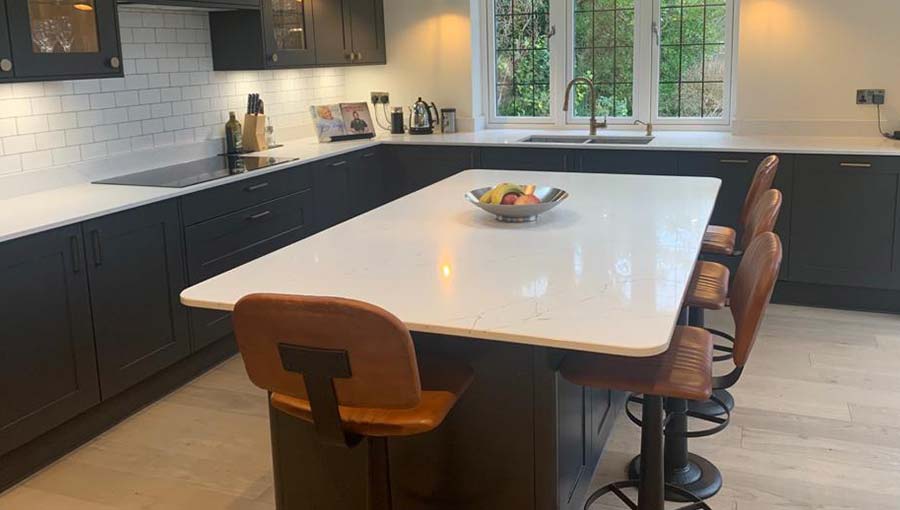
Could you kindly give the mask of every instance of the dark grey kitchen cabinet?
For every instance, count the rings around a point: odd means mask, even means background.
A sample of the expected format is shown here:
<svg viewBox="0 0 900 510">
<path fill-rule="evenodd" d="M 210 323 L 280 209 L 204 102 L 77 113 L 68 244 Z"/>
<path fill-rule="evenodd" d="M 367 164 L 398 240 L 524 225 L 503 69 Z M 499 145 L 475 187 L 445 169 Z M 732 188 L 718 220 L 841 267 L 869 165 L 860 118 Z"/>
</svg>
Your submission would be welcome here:
<svg viewBox="0 0 900 510">
<path fill-rule="evenodd" d="M 385 167 L 383 159 L 383 152 L 380 146 L 358 152 L 358 163 L 350 167 L 348 177 L 350 208 L 351 216 L 356 216 L 378 207 L 386 202 L 385 173 Z"/>
<path fill-rule="evenodd" d="M 651 175 L 675 175 L 677 171 L 677 154 L 668 152 L 648 151 L 610 150 L 611 149 L 593 150 L 578 150 L 575 156 L 576 169 L 581 172 L 590 173 L 632 174 Z"/>
<path fill-rule="evenodd" d="M 48 2 L 40 0 L 15 0 L 6 2 L 6 23 L 0 26 L 7 27 L 11 54 L 8 67 L 14 80 L 22 81 L 50 80 L 123 76 L 116 0 L 90 0 L 77 5 L 88 5 L 93 9 L 76 8 L 74 2 Z"/>
<path fill-rule="evenodd" d="M 350 177 L 354 167 L 359 165 L 359 156 L 352 153 L 346 155 L 328 159 L 315 163 L 313 171 L 314 211 L 317 232 L 331 227 L 348 219 L 353 215 L 351 211 L 350 186 Z"/>
<path fill-rule="evenodd" d="M 300 3 L 294 0 L 262 0 L 259 10 L 236 10 L 209 13 L 213 60 L 215 70 L 234 70 L 284 68 L 312 66 L 316 64 L 316 34 L 309 0 Z"/>
<path fill-rule="evenodd" d="M 0 82 L 10 80 L 14 78 L 13 69 L 13 63 L 8 31 L 4 31 L 0 36 Z M 5 0 L 0 0 L 0 27 L 8 27 L 6 13 Z"/>
<path fill-rule="evenodd" d="M 317 40 L 317 63 L 321 65 L 372 64 L 385 62 L 383 6 L 382 0 L 313 0 Z"/>
<path fill-rule="evenodd" d="M 181 233 L 182 229 L 176 201 L 166 201 L 91 220 L 84 224 L 94 330 L 102 395 L 105 400 L 189 355 L 190 341 L 186 309 L 180 304 L 179 295 L 186 285 Z"/>
<path fill-rule="evenodd" d="M 879 157 L 796 156 L 794 172 L 789 265 L 790 280 L 798 282 L 900 290 L 900 255 L 896 241 L 900 227 L 898 219 L 898 193 L 900 189 L 900 159 Z"/>
<path fill-rule="evenodd" d="M 3 334 L 0 344 L 0 387 L 5 388 L 0 402 L 0 454 L 4 454 L 59 425 L 100 401 L 97 377 L 87 273 L 84 261 L 81 229 L 74 225 L 0 244 L 0 303 L 0 324 Z"/>
<path fill-rule="evenodd" d="M 208 9 L 212 8 L 219 9 L 260 9 L 260 0 L 119 0 L 119 3 L 137 3 L 143 5 L 157 5 Z"/>
<path fill-rule="evenodd" d="M 385 147 L 387 151 L 385 161 L 387 166 L 386 179 L 388 190 L 388 196 L 391 200 L 420 189 L 467 169 L 476 168 L 477 149 L 470 147 L 418 146 L 413 147 L 395 145 Z"/>
<path fill-rule="evenodd" d="M 571 151 L 563 149 L 518 148 L 486 147 L 480 150 L 480 159 L 478 164 L 479 168 L 492 169 L 517 170 L 552 171 L 574 171 L 574 157 Z"/>
</svg>

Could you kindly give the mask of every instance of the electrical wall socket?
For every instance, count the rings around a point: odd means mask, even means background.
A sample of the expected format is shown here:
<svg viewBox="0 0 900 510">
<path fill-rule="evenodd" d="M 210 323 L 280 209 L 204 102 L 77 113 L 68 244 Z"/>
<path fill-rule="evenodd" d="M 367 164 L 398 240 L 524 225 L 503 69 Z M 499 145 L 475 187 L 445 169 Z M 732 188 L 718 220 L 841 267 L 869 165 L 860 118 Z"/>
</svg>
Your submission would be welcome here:
<svg viewBox="0 0 900 510">
<path fill-rule="evenodd" d="M 371 102 L 374 104 L 389 104 L 389 93 L 385 92 L 371 92 Z"/>
<path fill-rule="evenodd" d="M 856 101 L 858 105 L 882 105 L 885 101 L 885 89 L 858 89 L 856 95 Z"/>
</svg>

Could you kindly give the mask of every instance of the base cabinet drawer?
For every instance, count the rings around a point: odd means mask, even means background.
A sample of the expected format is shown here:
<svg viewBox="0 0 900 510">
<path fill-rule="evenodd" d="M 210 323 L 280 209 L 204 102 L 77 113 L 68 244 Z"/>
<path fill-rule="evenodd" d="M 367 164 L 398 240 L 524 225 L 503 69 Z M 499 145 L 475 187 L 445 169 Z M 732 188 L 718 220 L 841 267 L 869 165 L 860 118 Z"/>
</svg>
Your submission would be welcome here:
<svg viewBox="0 0 900 510">
<path fill-rule="evenodd" d="M 192 285 L 229 270 L 307 237 L 312 233 L 312 190 L 306 190 L 185 228 L 189 281 Z M 190 318 L 193 340 L 192 349 L 196 351 L 232 333 L 230 313 L 212 310 L 191 309 Z"/>
<path fill-rule="evenodd" d="M 551 171 L 570 171 L 574 169 L 572 151 L 557 149 L 535 149 L 486 147 L 480 150 L 480 168 L 491 169 L 516 170 Z"/>
<path fill-rule="evenodd" d="M 0 388 L 4 389 L 0 404 L 0 455 L 8 452 L 61 424 L 100 401 L 86 268 L 84 264 L 82 236 L 79 225 L 75 225 L 0 244 L 0 303 L 0 327 L 3 331 L 0 346 Z"/>
<path fill-rule="evenodd" d="M 674 153 L 654 151 L 611 150 L 605 149 L 586 149 L 576 151 L 575 164 L 578 171 L 588 173 L 634 174 L 643 175 L 675 175 L 678 167 L 678 156 Z"/>
</svg>

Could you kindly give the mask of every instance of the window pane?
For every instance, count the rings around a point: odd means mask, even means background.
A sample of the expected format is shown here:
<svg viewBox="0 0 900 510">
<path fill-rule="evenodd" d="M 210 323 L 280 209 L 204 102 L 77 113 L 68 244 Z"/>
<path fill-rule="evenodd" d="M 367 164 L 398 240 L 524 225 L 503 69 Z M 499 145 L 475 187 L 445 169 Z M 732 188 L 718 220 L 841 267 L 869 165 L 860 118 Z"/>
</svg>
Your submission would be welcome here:
<svg viewBox="0 0 900 510">
<path fill-rule="evenodd" d="M 661 0 L 660 11 L 661 40 L 659 56 L 659 78 L 658 116 L 664 118 L 690 117 L 721 118 L 724 114 L 724 98 L 730 56 L 726 52 L 725 44 L 728 12 L 725 0 Z"/>
<path fill-rule="evenodd" d="M 549 0 L 494 0 L 495 45 L 496 99 L 496 116 L 549 116 L 550 58 L 548 39 L 549 27 Z"/>
<path fill-rule="evenodd" d="M 597 114 L 622 117 L 633 115 L 634 32 L 634 0 L 608 0 L 578 1 L 574 2 L 575 35 L 574 76 L 588 78 L 594 82 L 597 93 Z M 574 117 L 586 117 L 590 115 L 589 94 L 586 86 L 578 85 L 574 96 Z"/>
</svg>

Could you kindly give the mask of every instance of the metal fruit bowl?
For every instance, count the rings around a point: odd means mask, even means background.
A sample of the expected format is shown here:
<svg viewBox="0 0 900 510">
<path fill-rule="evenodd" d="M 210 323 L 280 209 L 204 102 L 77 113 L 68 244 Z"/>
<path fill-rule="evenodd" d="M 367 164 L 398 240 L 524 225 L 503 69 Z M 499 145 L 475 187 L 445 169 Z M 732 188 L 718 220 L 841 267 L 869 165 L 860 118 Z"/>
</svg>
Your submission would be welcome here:
<svg viewBox="0 0 900 510">
<path fill-rule="evenodd" d="M 500 221 L 514 223 L 532 222 L 537 220 L 538 216 L 554 208 L 569 196 L 566 191 L 552 187 L 537 187 L 533 194 L 541 200 L 539 204 L 508 205 L 483 203 L 479 200 L 482 195 L 490 191 L 494 187 L 485 187 L 469 191 L 465 196 L 468 201 L 494 216 Z"/>
</svg>

